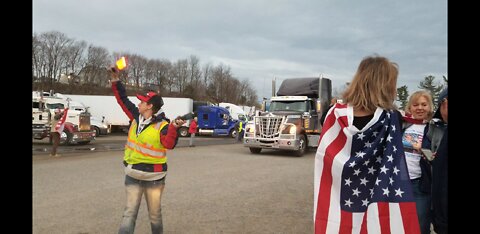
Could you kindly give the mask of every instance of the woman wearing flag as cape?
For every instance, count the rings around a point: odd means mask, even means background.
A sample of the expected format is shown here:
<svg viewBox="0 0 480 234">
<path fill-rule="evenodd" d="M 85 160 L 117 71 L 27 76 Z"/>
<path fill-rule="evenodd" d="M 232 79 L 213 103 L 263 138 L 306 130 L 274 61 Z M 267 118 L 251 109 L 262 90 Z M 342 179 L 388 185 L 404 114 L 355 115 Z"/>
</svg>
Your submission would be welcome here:
<svg viewBox="0 0 480 234">
<path fill-rule="evenodd" d="M 315 159 L 314 188 L 314 229 L 316 233 L 419 233 L 419 225 L 416 213 L 416 209 L 406 165 L 402 142 L 401 127 L 400 122 L 401 116 L 399 112 L 395 110 L 396 87 L 398 74 L 398 67 L 396 63 L 390 62 L 387 58 L 375 55 L 364 58 L 359 65 L 356 73 L 350 85 L 343 95 L 343 104 L 337 104 L 329 110 L 324 123 L 320 140 Z"/>
</svg>

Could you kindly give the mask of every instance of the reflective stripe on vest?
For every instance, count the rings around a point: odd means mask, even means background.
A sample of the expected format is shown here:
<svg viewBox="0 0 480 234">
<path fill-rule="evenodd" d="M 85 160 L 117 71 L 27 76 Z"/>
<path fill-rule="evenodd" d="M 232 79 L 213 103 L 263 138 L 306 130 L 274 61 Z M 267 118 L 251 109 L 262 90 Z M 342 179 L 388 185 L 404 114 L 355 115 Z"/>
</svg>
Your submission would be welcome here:
<svg viewBox="0 0 480 234">
<path fill-rule="evenodd" d="M 239 126 L 238 132 L 241 132 L 243 128 L 242 124 L 243 126 L 243 122 L 240 121 Z"/>
<path fill-rule="evenodd" d="M 147 163 L 150 164 L 163 164 L 167 162 L 166 152 L 166 148 L 161 144 L 160 137 L 160 131 L 169 123 L 166 121 L 162 121 L 148 126 L 137 136 L 136 132 L 137 124 L 135 120 L 133 120 L 128 134 L 128 138 L 127 142 L 125 146 L 125 151 L 124 160 L 129 164 Z"/>
</svg>

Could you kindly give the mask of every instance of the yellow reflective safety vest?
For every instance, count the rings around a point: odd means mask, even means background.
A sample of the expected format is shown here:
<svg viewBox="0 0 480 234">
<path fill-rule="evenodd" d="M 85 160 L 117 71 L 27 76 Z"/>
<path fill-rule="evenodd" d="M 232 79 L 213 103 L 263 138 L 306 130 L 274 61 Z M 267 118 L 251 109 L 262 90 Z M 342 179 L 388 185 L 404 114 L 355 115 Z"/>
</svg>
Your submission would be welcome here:
<svg viewBox="0 0 480 234">
<path fill-rule="evenodd" d="M 166 148 L 161 144 L 160 137 L 160 133 L 163 128 L 169 123 L 164 120 L 160 122 L 153 123 L 148 126 L 137 136 L 136 132 L 137 130 L 137 125 L 136 120 L 133 120 L 129 130 L 127 144 L 126 142 L 125 148 L 124 161 L 129 164 L 136 164 L 140 163 L 153 164 L 165 164 L 167 161 L 166 152 Z"/>
<path fill-rule="evenodd" d="M 241 132 L 243 128 L 243 122 L 241 121 L 240 120 L 239 125 L 238 132 Z"/>
</svg>

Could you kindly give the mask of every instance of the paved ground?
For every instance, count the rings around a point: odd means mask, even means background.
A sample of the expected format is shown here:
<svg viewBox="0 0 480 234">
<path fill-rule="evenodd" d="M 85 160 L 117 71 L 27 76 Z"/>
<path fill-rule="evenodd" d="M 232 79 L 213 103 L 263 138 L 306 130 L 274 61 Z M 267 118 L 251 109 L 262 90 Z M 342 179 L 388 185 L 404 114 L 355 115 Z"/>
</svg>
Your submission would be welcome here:
<svg viewBox="0 0 480 234">
<path fill-rule="evenodd" d="M 181 147 L 169 152 L 169 172 L 162 204 L 164 219 L 165 233 L 312 233 L 313 185 L 313 169 L 314 151 L 301 157 L 292 156 L 287 152 L 281 152 L 266 150 L 259 155 L 250 154 L 249 150 L 240 144 L 225 144 L 193 147 Z M 118 228 L 125 201 L 124 180 L 121 150 L 120 151 L 84 152 L 69 153 L 59 158 L 51 158 L 44 154 L 32 156 L 33 170 L 33 233 L 39 234 L 48 233 L 116 233 Z M 137 221 L 136 233 L 150 233 L 146 207 L 143 200 Z"/>
</svg>

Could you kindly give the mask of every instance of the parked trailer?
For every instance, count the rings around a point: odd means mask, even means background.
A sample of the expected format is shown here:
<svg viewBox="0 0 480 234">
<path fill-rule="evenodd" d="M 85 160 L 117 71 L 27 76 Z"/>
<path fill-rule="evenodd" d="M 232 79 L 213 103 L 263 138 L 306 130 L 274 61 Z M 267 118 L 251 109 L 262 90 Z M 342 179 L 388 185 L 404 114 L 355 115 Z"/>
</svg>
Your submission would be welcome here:
<svg viewBox="0 0 480 234">
<path fill-rule="evenodd" d="M 104 116 L 108 121 L 113 131 L 118 130 L 128 130 L 129 124 L 129 119 L 117 102 L 115 96 L 89 95 L 77 95 L 63 94 L 63 95 L 83 104 L 85 106 L 89 108 L 89 112 L 96 116 Z M 182 98 L 162 97 L 164 102 L 161 111 L 165 112 L 166 117 L 172 120 L 177 117 L 193 111 L 193 100 L 189 98 Z M 129 96 L 130 101 L 136 105 L 140 104 L 140 100 L 135 96 Z M 183 127 L 188 128 L 188 123 L 185 123 Z"/>
</svg>

